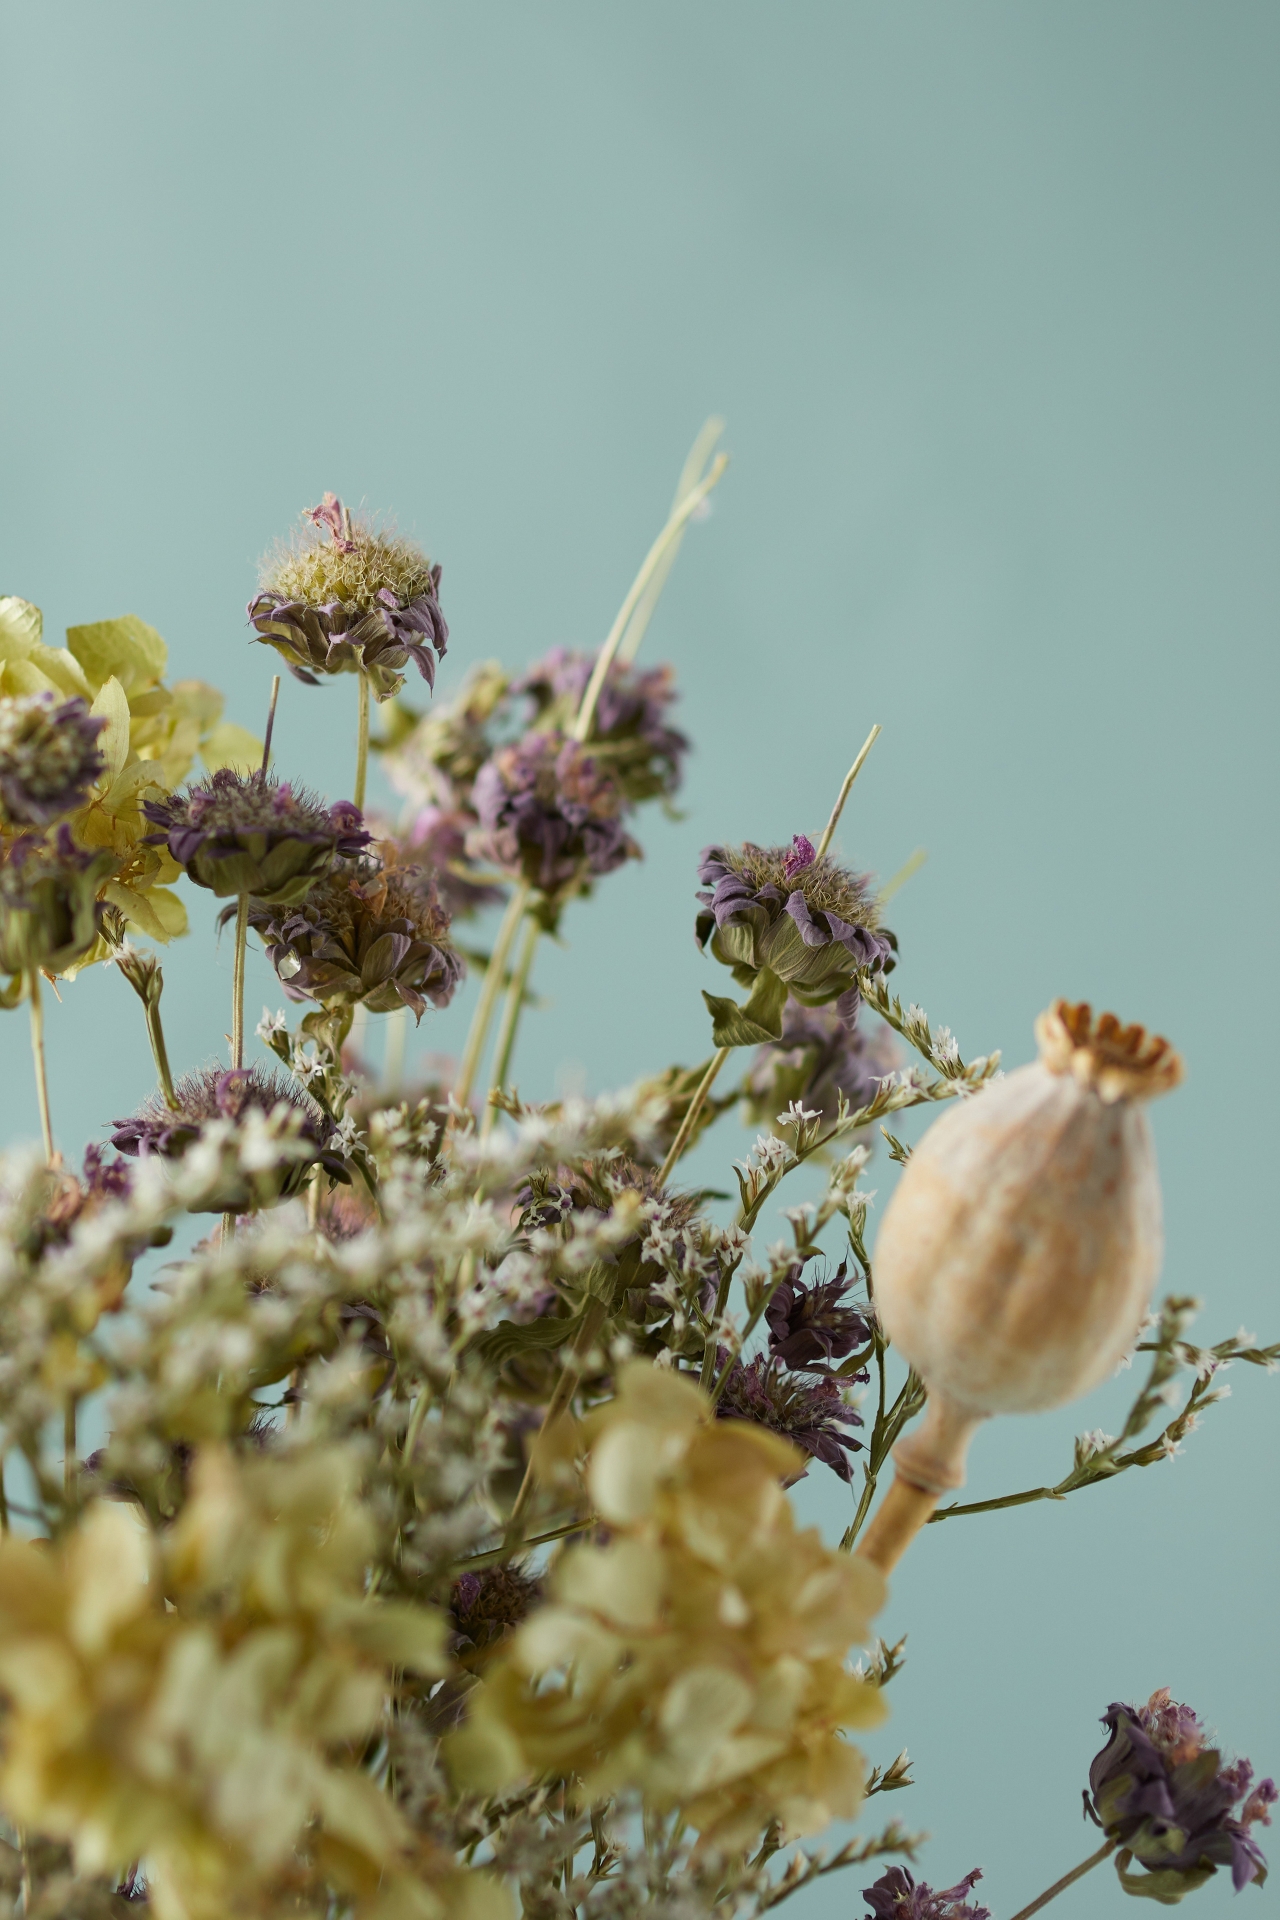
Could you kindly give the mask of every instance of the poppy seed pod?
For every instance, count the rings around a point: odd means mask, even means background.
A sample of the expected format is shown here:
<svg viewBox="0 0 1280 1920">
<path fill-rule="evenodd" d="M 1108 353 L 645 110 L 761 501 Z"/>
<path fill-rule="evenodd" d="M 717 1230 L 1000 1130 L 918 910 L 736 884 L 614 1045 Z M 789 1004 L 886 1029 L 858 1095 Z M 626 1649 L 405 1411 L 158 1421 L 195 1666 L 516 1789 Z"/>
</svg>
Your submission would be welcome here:
<svg viewBox="0 0 1280 1920">
<path fill-rule="evenodd" d="M 900 1478 L 932 1497 L 962 1484 L 964 1453 L 977 1422 L 991 1414 L 1044 1410 L 1077 1398 L 1107 1378 L 1134 1343 L 1148 1306 L 1162 1255 L 1161 1206 L 1154 1147 L 1141 1102 L 1174 1088 L 1182 1078 L 1182 1061 L 1166 1040 L 1061 1000 L 1036 1022 L 1041 1058 L 956 1106 L 932 1126 L 911 1156 L 879 1230 L 875 1264 L 875 1302 L 886 1332 L 929 1389 L 927 1420 L 895 1452 Z"/>
</svg>

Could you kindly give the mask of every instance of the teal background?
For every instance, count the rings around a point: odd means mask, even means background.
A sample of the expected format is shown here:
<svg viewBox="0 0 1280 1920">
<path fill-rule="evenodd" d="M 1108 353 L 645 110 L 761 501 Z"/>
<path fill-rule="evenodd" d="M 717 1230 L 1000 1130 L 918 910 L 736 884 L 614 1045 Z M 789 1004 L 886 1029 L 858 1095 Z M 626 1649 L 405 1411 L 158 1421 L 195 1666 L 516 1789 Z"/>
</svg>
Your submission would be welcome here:
<svg viewBox="0 0 1280 1920">
<path fill-rule="evenodd" d="M 814 832 L 872 720 L 885 728 L 845 818 L 846 853 L 888 875 L 921 843 L 931 858 L 893 907 L 904 955 L 896 983 L 975 1051 L 1029 1058 L 1033 1015 L 1057 993 L 1093 998 L 1171 1034 L 1188 1055 L 1189 1084 L 1155 1114 L 1168 1202 L 1167 1287 L 1204 1296 L 1201 1335 L 1276 1334 L 1275 811 L 1279 10 L 1272 4 L 1123 0 L 1036 4 L 413 4 L 224 0 L 216 7 L 47 1 L 2 7 L 0 586 L 42 604 L 49 629 L 134 610 L 167 636 L 174 670 L 221 684 L 232 716 L 260 731 L 274 658 L 247 643 L 242 611 L 261 550 L 325 489 L 388 508 L 444 562 L 448 688 L 471 660 L 598 644 L 665 510 L 684 451 L 707 412 L 723 412 L 734 465 L 684 551 L 645 652 L 676 661 L 696 747 L 679 824 L 645 817 L 646 863 L 612 877 L 537 965 L 548 1008 L 522 1037 L 517 1077 L 531 1096 L 582 1077 L 594 1089 L 705 1051 L 707 970 L 690 939 L 694 856 L 705 840 Z M 912 1636 L 879 1755 L 909 1745 L 920 1785 L 867 1811 L 929 1830 L 922 1871 L 943 1886 L 977 1863 L 994 1914 L 1005 1917 L 1093 1847 L 1078 1798 L 1105 1704 L 1169 1684 L 1264 1770 L 1280 1771 L 1280 1684 L 1275 1641 L 1278 1383 L 1237 1367 L 1235 1392 L 1177 1461 L 1067 1502 L 931 1529 L 896 1577 L 884 1631 Z M 55 1124 L 72 1150 L 147 1092 L 151 1077 L 137 1005 L 100 969 L 49 1009 Z M 1058 1477 L 1077 1429 L 1112 1424 L 1129 1380 L 1058 1416 L 1003 1422 L 974 1446 L 973 1498 Z M 167 961 L 171 1050 L 186 1065 L 214 1056 L 227 1018 L 230 954 L 192 898 L 193 937 Z M 354 684 L 284 686 L 278 762 L 338 795 L 351 785 Z M 24 1016 L 2 1020 L 5 1136 L 36 1133 Z M 1110 1916 L 1124 1904 L 1107 1868 L 1063 1897 L 1054 1912 Z M 727 1121 L 690 1168 L 720 1185 L 746 1139 Z M 865 1871 L 806 1895 L 808 1913 L 855 1914 Z M 470 1000 L 424 1022 L 417 1049 L 457 1050 Z M 834 1532 L 847 1500 L 831 1477 L 802 1497 Z M 255 958 L 249 1016 L 282 996 Z M 1194 1899 L 1205 1915 L 1231 1904 L 1223 1876 Z"/>
</svg>

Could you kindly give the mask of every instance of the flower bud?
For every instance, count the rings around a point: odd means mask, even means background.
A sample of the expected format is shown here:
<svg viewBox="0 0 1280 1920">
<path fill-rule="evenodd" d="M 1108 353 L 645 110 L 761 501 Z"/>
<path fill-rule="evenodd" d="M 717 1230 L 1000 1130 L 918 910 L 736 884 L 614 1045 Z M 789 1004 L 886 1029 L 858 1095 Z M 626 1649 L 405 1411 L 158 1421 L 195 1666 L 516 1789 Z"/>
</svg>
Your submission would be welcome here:
<svg viewBox="0 0 1280 1920">
<path fill-rule="evenodd" d="M 105 767 L 104 757 L 98 745 L 98 736 L 107 722 L 91 713 L 86 701 L 78 696 L 60 702 L 52 691 L 0 698 L 0 813 L 11 825 L 44 827 L 78 807 Z"/>
<path fill-rule="evenodd" d="M 1106 1379 L 1136 1340 L 1163 1254 L 1160 1197 L 1153 1143 L 1142 1102 L 1179 1084 L 1183 1064 L 1168 1042 L 1104 1014 L 1095 1021 L 1088 1006 L 1059 1002 L 1036 1022 L 1042 1058 L 956 1105 L 930 1128 L 908 1162 L 879 1232 L 875 1264 L 876 1303 L 887 1333 L 934 1394 L 968 1415 L 1035 1411 L 1075 1399 Z"/>
<path fill-rule="evenodd" d="M 52 841 L 27 836 L 12 843 L 0 861 L 0 971 L 19 976 L 38 969 L 52 975 L 66 970 L 87 952 L 98 936 L 98 889 L 116 868 L 115 856 L 105 850 L 93 853 L 77 846 L 65 824 Z"/>
</svg>

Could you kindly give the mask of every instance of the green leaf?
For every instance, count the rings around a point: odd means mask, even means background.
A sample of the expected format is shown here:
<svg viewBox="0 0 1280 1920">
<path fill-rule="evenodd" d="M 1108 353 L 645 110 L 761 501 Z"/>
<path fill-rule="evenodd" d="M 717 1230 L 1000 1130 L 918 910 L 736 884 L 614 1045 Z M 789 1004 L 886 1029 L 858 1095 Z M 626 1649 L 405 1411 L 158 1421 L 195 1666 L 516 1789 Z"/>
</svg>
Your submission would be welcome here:
<svg viewBox="0 0 1280 1920">
<path fill-rule="evenodd" d="M 129 614 L 116 619 L 69 628 L 67 632 L 68 645 L 95 690 L 114 674 L 128 695 L 161 679 L 167 667 L 167 646 L 158 632 L 135 615 Z"/>
<path fill-rule="evenodd" d="M 42 614 L 38 607 L 16 596 L 0 596 L 0 657 L 9 659 L 25 657 L 42 639 Z"/>
<path fill-rule="evenodd" d="M 713 1021 L 713 1040 L 717 1047 L 755 1046 L 780 1037 L 782 1016 L 788 995 L 787 984 L 769 969 L 762 969 L 757 975 L 753 989 L 745 1005 L 740 1007 L 734 1001 L 702 992 Z"/>
<path fill-rule="evenodd" d="M 1160 1869 L 1139 1874 L 1125 1871 L 1132 1857 L 1128 1850 L 1123 1850 L 1115 1857 L 1116 1872 L 1124 1891 L 1132 1896 L 1149 1898 L 1166 1905 L 1178 1904 L 1190 1892 L 1205 1884 L 1214 1874 L 1215 1868 L 1211 1865 L 1182 1870 Z"/>
<path fill-rule="evenodd" d="M 233 722 L 223 721 L 213 727 L 201 742 L 200 753 L 206 767 L 212 772 L 229 767 L 242 774 L 252 773 L 260 767 L 263 753 L 263 742 L 245 728 Z"/>
</svg>

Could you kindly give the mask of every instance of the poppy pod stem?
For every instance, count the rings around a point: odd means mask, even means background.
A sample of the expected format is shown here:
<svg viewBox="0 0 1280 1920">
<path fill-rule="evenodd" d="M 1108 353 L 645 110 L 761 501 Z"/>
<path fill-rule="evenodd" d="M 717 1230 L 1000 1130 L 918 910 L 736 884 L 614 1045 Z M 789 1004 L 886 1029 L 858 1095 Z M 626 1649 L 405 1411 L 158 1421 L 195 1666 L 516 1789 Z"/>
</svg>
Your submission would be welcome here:
<svg viewBox="0 0 1280 1920">
<path fill-rule="evenodd" d="M 922 1425 L 895 1448 L 896 1476 L 856 1551 L 886 1574 L 897 1564 L 920 1529 L 928 1522 L 943 1495 L 964 1485 L 965 1462 L 970 1441 L 986 1416 L 961 1407 L 937 1392 L 930 1395 Z"/>
<path fill-rule="evenodd" d="M 358 691 L 357 752 L 353 802 L 356 808 L 363 812 L 366 788 L 369 732 L 369 680 L 362 669 L 357 675 Z"/>
<path fill-rule="evenodd" d="M 235 1070 L 243 1067 L 244 1039 L 245 963 L 246 957 L 249 900 L 246 893 L 238 895 L 233 964 L 233 995 L 231 1049 L 232 1065 Z"/>
<path fill-rule="evenodd" d="M 31 968 L 28 975 L 31 1039 L 36 1088 L 46 1160 L 52 1166 L 58 1160 L 52 1130 L 45 1061 L 43 1007 L 38 968 Z"/>
</svg>

